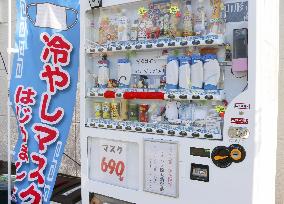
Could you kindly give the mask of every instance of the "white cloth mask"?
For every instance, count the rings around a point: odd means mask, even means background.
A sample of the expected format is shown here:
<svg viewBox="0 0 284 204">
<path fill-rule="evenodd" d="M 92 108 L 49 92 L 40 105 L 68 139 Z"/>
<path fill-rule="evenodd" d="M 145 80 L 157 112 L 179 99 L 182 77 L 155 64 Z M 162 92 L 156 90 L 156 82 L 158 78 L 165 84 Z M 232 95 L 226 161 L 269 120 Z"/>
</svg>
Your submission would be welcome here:
<svg viewBox="0 0 284 204">
<path fill-rule="evenodd" d="M 209 59 L 205 61 L 204 66 L 204 84 L 205 82 L 204 88 L 205 90 L 209 90 L 213 89 L 213 90 L 217 89 L 217 86 L 220 79 L 220 74 L 221 74 L 219 62 L 218 63 L 217 59 Z"/>
<path fill-rule="evenodd" d="M 173 101 L 169 102 L 168 102 L 166 106 L 166 117 L 167 117 L 169 121 L 173 121 L 178 119 L 178 103 Z"/>
<path fill-rule="evenodd" d="M 203 87 L 204 75 L 203 77 L 204 71 L 203 62 L 201 60 L 197 60 L 192 64 L 191 69 L 191 77 L 192 87 L 196 89 L 202 89 Z"/>
<path fill-rule="evenodd" d="M 36 27 L 47 28 L 55 29 L 60 30 L 67 30 L 73 27 L 78 21 L 78 11 L 74 9 L 48 3 L 38 3 L 36 4 L 29 4 L 27 7 L 27 15 L 29 19 Z M 73 11 L 76 15 L 76 19 L 72 24 L 68 26 L 67 23 L 67 10 L 69 10 Z M 37 7 L 36 8 L 36 13 L 35 20 L 30 16 L 29 12 L 29 8 L 33 6 Z"/>
</svg>

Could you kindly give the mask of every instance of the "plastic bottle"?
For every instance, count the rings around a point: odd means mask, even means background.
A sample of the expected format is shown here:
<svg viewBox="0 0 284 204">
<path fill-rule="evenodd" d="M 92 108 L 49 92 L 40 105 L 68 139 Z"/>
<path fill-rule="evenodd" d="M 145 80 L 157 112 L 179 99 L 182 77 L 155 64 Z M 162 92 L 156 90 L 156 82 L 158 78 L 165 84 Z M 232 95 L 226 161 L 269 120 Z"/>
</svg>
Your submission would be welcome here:
<svg viewBox="0 0 284 204">
<path fill-rule="evenodd" d="M 99 66 L 98 77 L 98 83 L 100 88 L 106 88 L 109 80 L 110 71 L 109 68 L 109 61 L 107 60 L 102 60 L 98 61 Z"/>
<path fill-rule="evenodd" d="M 130 40 L 135 41 L 137 40 L 138 34 L 138 22 L 139 24 L 138 20 L 135 20 L 131 28 L 130 33 Z"/>
<path fill-rule="evenodd" d="M 187 0 L 189 1 L 186 1 L 186 9 L 183 20 L 184 24 L 184 31 L 183 33 L 184 37 L 188 36 L 192 36 L 193 34 L 193 17 L 192 4 L 191 0 Z"/>
<path fill-rule="evenodd" d="M 197 35 L 202 35 L 206 34 L 206 22 L 207 24 L 206 15 L 204 4 L 204 0 L 198 0 L 198 4 L 197 11 L 195 17 L 195 23 L 194 30 Z"/>
<path fill-rule="evenodd" d="M 118 41 L 128 41 L 130 36 L 129 37 L 130 33 L 130 22 L 127 16 L 126 15 L 126 11 L 122 11 L 121 16 L 117 18 L 118 24 Z"/>
<path fill-rule="evenodd" d="M 121 120 L 125 121 L 128 120 L 128 114 L 129 110 L 128 107 L 129 109 L 128 104 L 128 100 L 122 99 L 120 105 L 120 120 Z"/>
<path fill-rule="evenodd" d="M 220 0 L 213 0 L 212 5 L 212 15 L 210 21 L 210 34 L 220 34 L 221 32 L 221 27 L 222 23 L 221 18 L 221 7 L 222 1 Z"/>
</svg>

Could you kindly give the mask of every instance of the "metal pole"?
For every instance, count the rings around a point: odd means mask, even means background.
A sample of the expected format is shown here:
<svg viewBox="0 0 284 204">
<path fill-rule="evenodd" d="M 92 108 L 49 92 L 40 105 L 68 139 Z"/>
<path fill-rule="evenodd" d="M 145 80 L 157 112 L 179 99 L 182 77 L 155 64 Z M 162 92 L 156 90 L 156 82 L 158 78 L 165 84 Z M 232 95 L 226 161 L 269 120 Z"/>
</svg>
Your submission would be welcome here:
<svg viewBox="0 0 284 204">
<path fill-rule="evenodd" d="M 8 204 L 11 204 L 11 134 L 10 125 L 11 127 L 10 120 L 10 105 L 11 107 L 10 98 L 10 90 L 9 92 L 10 84 L 10 75 L 11 65 L 12 45 L 12 41 L 11 37 L 12 33 L 12 15 L 11 17 L 12 9 L 12 4 L 11 0 L 8 0 L 8 51 L 7 49 L 8 55 L 8 64 L 7 68 L 8 76 L 7 74 L 8 91 L 7 110 L 7 125 L 8 145 Z"/>
</svg>

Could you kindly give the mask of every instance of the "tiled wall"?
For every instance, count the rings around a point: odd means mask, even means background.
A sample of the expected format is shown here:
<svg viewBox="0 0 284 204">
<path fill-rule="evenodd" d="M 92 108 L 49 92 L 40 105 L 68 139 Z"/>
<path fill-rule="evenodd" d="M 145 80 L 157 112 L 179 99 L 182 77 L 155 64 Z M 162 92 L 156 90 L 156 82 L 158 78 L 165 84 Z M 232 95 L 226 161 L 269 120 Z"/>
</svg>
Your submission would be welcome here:
<svg viewBox="0 0 284 204">
<path fill-rule="evenodd" d="M 3 65 L 1 60 L 0 63 L 0 139 L 1 143 L 0 148 L 0 160 L 7 160 L 7 110 L 6 106 L 7 102 L 7 86 L 6 73 Z M 76 110 L 74 114 L 72 126 L 70 130 L 70 133 L 67 146 L 66 147 L 65 153 L 75 160 L 80 164 L 80 149 L 79 126 L 79 110 L 78 112 L 79 105 L 79 101 L 77 100 Z M 77 165 L 67 157 L 63 155 L 63 161 L 61 167 L 60 172 L 76 176 L 80 176 L 80 166 Z M 6 64 L 7 62 L 7 55 L 6 51 L 7 47 L 7 40 L 8 24 L 4 22 L 5 23 L 0 23 L 0 50 L 4 57 Z M 11 117 L 13 145 L 14 145 L 18 136 L 16 122 L 14 115 L 12 113 Z M 0 0 L 0 20 L 2 15 L 7 21 L 7 4 L 8 0 Z M 12 16 L 14 22 L 16 17 L 15 15 L 16 11 L 15 6 L 15 0 L 12 0 L 13 9 Z M 15 28 L 15 22 L 13 24 L 13 32 Z"/>
</svg>

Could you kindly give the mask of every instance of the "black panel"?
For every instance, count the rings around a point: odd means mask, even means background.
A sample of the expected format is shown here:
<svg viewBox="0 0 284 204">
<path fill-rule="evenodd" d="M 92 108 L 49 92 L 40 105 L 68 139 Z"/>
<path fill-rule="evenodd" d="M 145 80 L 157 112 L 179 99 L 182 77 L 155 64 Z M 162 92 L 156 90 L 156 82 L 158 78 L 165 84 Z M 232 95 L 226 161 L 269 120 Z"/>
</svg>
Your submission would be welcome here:
<svg viewBox="0 0 284 204">
<path fill-rule="evenodd" d="M 196 180 L 205 182 L 209 182 L 209 166 L 207 165 L 195 164 L 191 164 L 191 172 L 190 176 L 191 180 Z"/>
<path fill-rule="evenodd" d="M 190 155 L 195 156 L 201 157 L 205 157 L 210 158 L 210 149 L 206 149 L 202 148 L 191 147 L 190 150 Z"/>
</svg>

